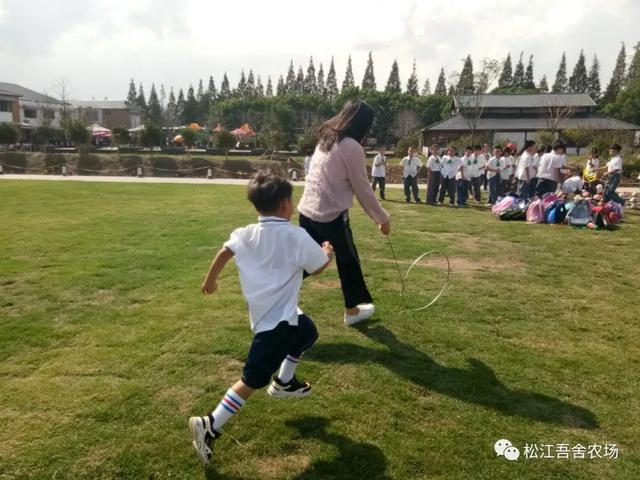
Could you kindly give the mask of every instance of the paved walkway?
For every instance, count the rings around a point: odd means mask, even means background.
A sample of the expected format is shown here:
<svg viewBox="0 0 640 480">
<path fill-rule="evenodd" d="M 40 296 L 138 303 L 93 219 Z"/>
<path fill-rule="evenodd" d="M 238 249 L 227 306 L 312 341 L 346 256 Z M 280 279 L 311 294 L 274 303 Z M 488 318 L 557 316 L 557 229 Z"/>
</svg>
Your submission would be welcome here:
<svg viewBox="0 0 640 480">
<path fill-rule="evenodd" d="M 157 183 L 180 184 L 207 184 L 214 185 L 218 184 L 229 185 L 246 185 L 249 179 L 228 179 L 216 178 L 212 179 L 183 177 L 179 178 L 171 177 L 147 177 L 119 176 L 72 176 L 50 175 L 22 174 L 5 174 L 0 176 L 0 180 L 31 180 L 64 181 L 100 182 L 135 183 Z M 620 187 L 617 191 L 623 194 L 630 194 L 640 191 L 640 188 L 634 187 Z M 386 187 L 396 189 L 403 188 L 403 184 L 387 184 Z M 303 181 L 291 182 L 297 186 L 305 186 Z"/>
</svg>

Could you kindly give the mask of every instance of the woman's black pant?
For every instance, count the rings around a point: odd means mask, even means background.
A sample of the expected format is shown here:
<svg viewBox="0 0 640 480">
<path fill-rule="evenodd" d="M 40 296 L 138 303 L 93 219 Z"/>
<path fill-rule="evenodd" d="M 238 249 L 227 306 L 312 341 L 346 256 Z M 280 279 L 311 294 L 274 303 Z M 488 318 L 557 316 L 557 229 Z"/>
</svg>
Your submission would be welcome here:
<svg viewBox="0 0 640 480">
<path fill-rule="evenodd" d="M 300 214 L 299 223 L 319 245 L 326 241 L 330 242 L 334 248 L 337 267 L 346 308 L 353 308 L 360 304 L 367 303 L 372 303 L 372 298 L 367 288 L 361 268 L 358 254 L 354 243 L 350 225 L 348 211 L 344 212 L 331 222 L 318 222 Z"/>
</svg>

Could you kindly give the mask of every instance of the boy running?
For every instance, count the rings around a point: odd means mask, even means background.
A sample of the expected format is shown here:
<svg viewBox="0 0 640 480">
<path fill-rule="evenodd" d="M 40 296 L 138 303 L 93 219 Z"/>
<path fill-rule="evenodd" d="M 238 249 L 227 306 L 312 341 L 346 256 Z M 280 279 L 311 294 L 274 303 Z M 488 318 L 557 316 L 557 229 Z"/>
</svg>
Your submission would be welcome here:
<svg viewBox="0 0 640 480">
<path fill-rule="evenodd" d="M 297 306 L 304 270 L 314 275 L 321 273 L 329 264 L 333 255 L 333 247 L 326 241 L 321 248 L 305 230 L 289 222 L 294 210 L 292 202 L 292 185 L 285 179 L 268 172 L 261 172 L 248 185 L 247 196 L 259 213 L 258 223 L 234 230 L 214 259 L 201 288 L 206 296 L 217 290 L 217 279 L 227 262 L 235 257 L 243 293 L 247 301 L 251 326 L 254 336 L 241 377 L 226 393 L 216 408 L 209 415 L 190 417 L 189 424 L 193 439 L 193 446 L 200 457 L 206 464 L 211 459 L 213 442 L 220 436 L 222 427 L 244 404 L 254 391 L 269 385 L 268 394 L 274 397 L 304 397 L 310 394 L 311 385 L 296 378 L 295 371 L 302 356 L 314 343 L 318 337 L 315 325 Z"/>
</svg>

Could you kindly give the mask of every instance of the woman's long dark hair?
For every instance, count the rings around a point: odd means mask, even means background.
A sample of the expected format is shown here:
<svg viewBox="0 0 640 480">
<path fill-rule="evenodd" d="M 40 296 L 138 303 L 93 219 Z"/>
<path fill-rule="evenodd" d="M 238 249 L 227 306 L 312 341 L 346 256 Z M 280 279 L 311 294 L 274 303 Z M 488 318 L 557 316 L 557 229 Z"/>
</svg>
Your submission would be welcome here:
<svg viewBox="0 0 640 480">
<path fill-rule="evenodd" d="M 374 113 L 370 106 L 363 101 L 349 101 L 343 107 L 339 113 L 324 123 L 320 128 L 318 134 L 318 147 L 321 151 L 326 152 L 330 151 L 333 146 L 348 136 L 361 144 L 367 138 L 373 122 Z"/>
</svg>

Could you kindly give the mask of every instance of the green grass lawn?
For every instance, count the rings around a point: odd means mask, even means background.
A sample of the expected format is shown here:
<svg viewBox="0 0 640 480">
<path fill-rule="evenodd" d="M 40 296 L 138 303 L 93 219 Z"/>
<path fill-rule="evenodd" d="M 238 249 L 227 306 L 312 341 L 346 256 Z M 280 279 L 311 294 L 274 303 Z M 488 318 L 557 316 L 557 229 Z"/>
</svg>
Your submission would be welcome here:
<svg viewBox="0 0 640 480">
<path fill-rule="evenodd" d="M 318 478 L 469 479 L 640 479 L 640 295 L 640 215 L 629 212 L 619 231 L 588 231 L 562 227 L 499 222 L 483 209 L 456 210 L 403 204 L 401 190 L 389 190 L 394 247 L 403 264 L 432 248 L 446 251 L 454 267 L 450 288 L 437 304 L 419 315 L 403 310 L 396 270 L 387 243 L 357 206 L 351 218 L 367 281 L 378 306 L 374 321 L 356 330 L 342 325 L 342 301 L 335 268 L 304 283 L 300 305 L 317 323 L 321 337 L 298 370 L 315 387 L 311 397 L 298 401 L 275 400 L 258 391 L 225 429 L 225 435 L 216 443 L 213 467 L 204 469 L 192 450 L 186 418 L 212 410 L 230 384 L 238 378 L 252 336 L 234 264 L 221 275 L 218 295 L 203 298 L 198 289 L 213 254 L 232 230 L 256 219 L 242 188 L 233 186 L 1 181 L 0 194 L 0 479 L 215 478 L 244 479 Z M 495 455 L 493 444 L 506 437 L 523 452 L 525 443 L 582 445 L 616 443 L 619 459 L 524 459 L 512 463 Z M 431 292 L 436 282 L 419 275 L 414 278 Z"/>
</svg>

